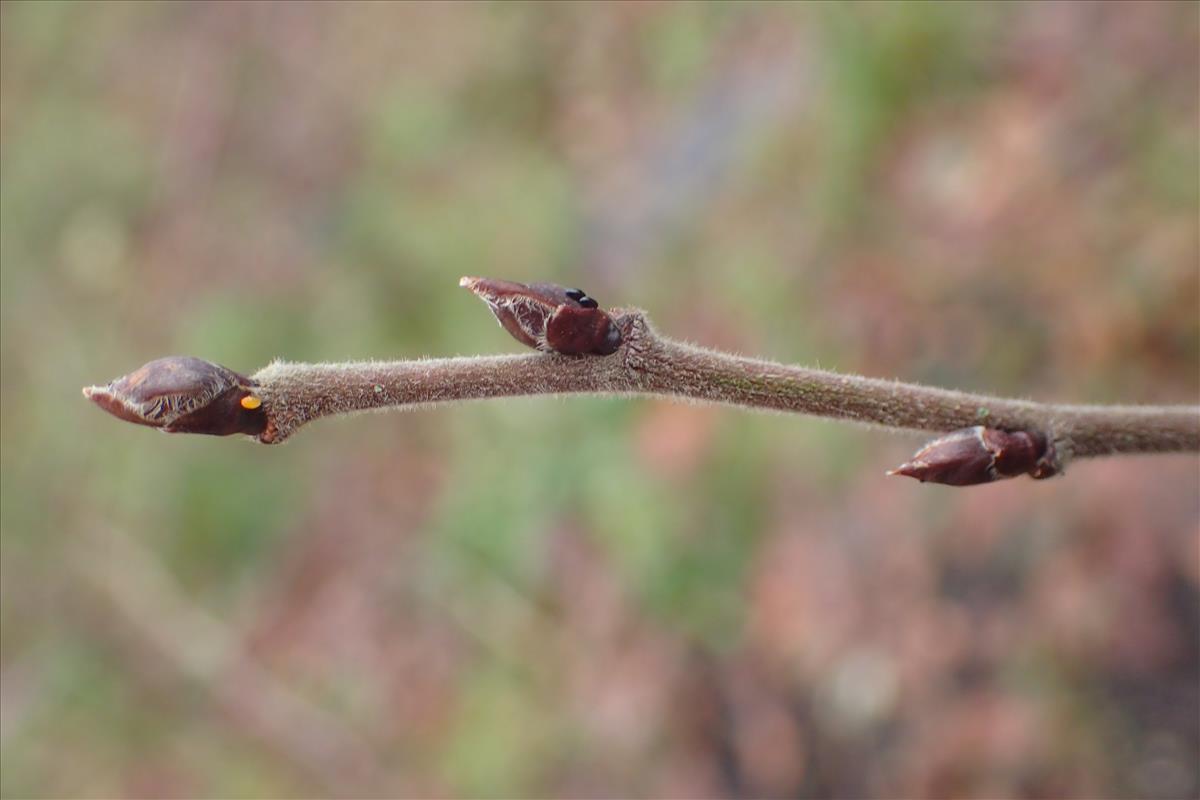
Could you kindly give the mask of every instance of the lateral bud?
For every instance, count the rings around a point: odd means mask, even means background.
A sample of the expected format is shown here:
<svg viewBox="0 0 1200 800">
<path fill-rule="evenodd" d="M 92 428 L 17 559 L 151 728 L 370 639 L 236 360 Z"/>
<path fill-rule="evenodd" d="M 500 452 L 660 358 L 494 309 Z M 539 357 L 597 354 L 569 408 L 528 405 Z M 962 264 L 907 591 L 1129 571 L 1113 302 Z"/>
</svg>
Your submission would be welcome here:
<svg viewBox="0 0 1200 800">
<path fill-rule="evenodd" d="M 508 281 L 467 276 L 460 279 L 460 285 L 470 290 L 486 303 L 502 327 L 521 343 L 538 350 L 568 355 L 610 355 L 618 349 L 622 341 L 621 332 L 613 318 L 582 290 L 545 283 L 524 284 Z"/>
<path fill-rule="evenodd" d="M 922 482 L 931 482 L 954 486 L 966 486 L 988 483 L 1025 474 L 1039 480 L 1061 473 L 1053 444 L 1044 433 L 1036 431 L 1009 431 L 979 426 L 954 431 L 928 443 L 906 463 L 887 474 L 912 477 Z"/>
</svg>

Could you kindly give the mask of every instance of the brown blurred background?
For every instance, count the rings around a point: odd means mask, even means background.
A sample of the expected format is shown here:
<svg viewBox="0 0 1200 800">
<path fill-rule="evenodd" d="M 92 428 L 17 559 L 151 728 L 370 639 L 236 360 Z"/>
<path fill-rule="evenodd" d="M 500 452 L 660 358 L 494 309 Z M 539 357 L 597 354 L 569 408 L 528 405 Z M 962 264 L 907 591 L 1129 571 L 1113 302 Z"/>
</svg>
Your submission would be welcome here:
<svg viewBox="0 0 1200 800">
<path fill-rule="evenodd" d="M 1200 461 L 1188 456 L 1079 462 L 1064 479 L 951 490 L 883 477 L 922 441 L 821 421 L 643 401 L 532 398 L 319 423 L 282 448 L 157 433 L 120 424 L 83 402 L 78 392 L 164 354 L 194 354 L 249 372 L 275 357 L 313 361 L 519 350 L 456 280 L 463 273 L 580 285 L 603 303 L 641 305 L 669 335 L 780 360 L 1053 401 L 1196 402 L 1200 391 L 1200 8 L 1196 4 L 488 5 L 5 2 L 0 9 L 0 255 L 2 259 L 2 568 L 0 572 L 0 787 L 5 797 L 644 796 L 1185 798 L 1200 794 Z"/>
</svg>

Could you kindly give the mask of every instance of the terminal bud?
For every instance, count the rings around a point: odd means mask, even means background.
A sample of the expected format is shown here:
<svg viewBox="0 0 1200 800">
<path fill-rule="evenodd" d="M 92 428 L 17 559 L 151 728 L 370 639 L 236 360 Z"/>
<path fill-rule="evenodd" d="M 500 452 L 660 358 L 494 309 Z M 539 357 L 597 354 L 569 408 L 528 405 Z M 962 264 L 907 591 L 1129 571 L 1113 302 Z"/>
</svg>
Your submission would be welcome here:
<svg viewBox="0 0 1200 800">
<path fill-rule="evenodd" d="M 258 436 L 267 428 L 267 419 L 261 397 L 256 393 L 257 383 L 223 366 L 194 357 L 172 356 L 151 361 L 132 373 L 116 379 L 104 386 L 91 386 L 83 389 L 84 396 L 109 413 L 123 420 L 173 433 L 193 433 L 224 436 L 237 433 Z"/>
</svg>

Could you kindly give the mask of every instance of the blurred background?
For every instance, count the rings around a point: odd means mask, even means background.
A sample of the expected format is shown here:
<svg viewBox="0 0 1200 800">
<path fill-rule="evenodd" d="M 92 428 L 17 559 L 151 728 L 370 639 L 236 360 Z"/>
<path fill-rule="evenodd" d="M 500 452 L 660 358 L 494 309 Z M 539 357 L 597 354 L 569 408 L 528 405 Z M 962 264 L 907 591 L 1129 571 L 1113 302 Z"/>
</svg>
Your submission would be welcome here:
<svg viewBox="0 0 1200 800">
<path fill-rule="evenodd" d="M 1200 775 L 1200 462 L 1191 455 L 1075 463 L 1065 479 L 951 490 L 883 476 L 924 441 L 828 422 L 645 401 L 537 398 L 320 422 L 278 449 L 234 439 L 171 437 L 116 422 L 78 394 L 164 354 L 193 354 L 249 372 L 275 357 L 311 361 L 520 351 L 457 280 L 463 274 L 579 285 L 604 304 L 642 306 L 670 336 L 779 360 L 1052 401 L 1196 403 L 1200 390 L 1200 8 L 1195 4 L 800 5 L 714 4 L 197 4 L 5 2 L 0 10 L 0 255 L 2 259 L 2 568 L 0 572 L 0 788 L 6 797 L 597 796 L 710 797 L 1196 797 Z"/>
</svg>

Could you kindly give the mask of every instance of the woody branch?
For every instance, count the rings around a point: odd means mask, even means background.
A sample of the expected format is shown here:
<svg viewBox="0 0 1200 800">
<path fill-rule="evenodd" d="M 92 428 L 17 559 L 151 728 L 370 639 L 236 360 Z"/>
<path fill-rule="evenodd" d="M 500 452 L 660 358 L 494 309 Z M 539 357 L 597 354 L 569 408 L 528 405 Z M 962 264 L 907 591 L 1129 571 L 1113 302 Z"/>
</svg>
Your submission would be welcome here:
<svg viewBox="0 0 1200 800">
<path fill-rule="evenodd" d="M 971 485 L 1027 473 L 1037 479 L 1061 473 L 1069 459 L 1128 453 L 1200 452 L 1200 407 L 1060 405 L 994 397 L 769 362 L 691 346 L 659 335 L 642 310 L 630 309 L 603 310 L 583 292 L 545 284 L 526 285 L 466 277 L 461 283 L 482 298 L 513 337 L 542 352 L 524 355 L 320 364 L 276 362 L 247 377 L 201 359 L 163 358 L 105 386 L 85 388 L 84 395 L 121 419 L 173 432 L 249 435 L 263 443 L 282 443 L 305 424 L 321 417 L 384 409 L 411 409 L 477 399 L 554 394 L 604 394 L 664 397 L 841 419 L 891 429 L 945 433 L 892 473 L 954 485 Z"/>
</svg>

